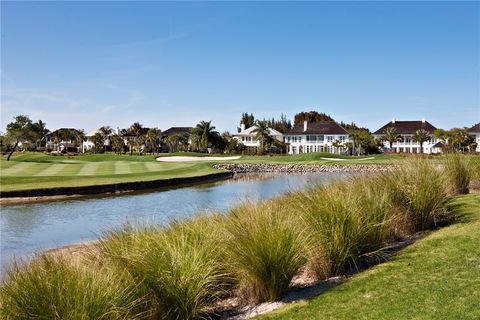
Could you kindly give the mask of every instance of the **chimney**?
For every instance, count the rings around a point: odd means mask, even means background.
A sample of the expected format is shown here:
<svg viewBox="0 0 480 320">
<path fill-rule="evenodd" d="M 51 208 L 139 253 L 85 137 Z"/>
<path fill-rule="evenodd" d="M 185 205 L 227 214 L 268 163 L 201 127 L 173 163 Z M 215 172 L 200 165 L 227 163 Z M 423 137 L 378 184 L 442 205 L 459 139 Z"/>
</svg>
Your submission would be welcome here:
<svg viewBox="0 0 480 320">
<path fill-rule="evenodd" d="M 422 123 L 425 123 L 425 118 L 422 118 L 421 122 L 422 120 Z"/>
<path fill-rule="evenodd" d="M 120 130 L 119 127 L 117 127 L 116 132 L 117 136 L 118 135 L 120 134 Z"/>
<path fill-rule="evenodd" d="M 395 123 L 395 118 L 392 118 L 392 123 Z"/>
<path fill-rule="evenodd" d="M 307 131 L 308 123 L 307 121 L 304 121 L 304 132 L 306 132 Z"/>
<path fill-rule="evenodd" d="M 241 127 L 240 132 L 241 132 L 245 131 L 245 124 L 243 123 L 241 123 Z"/>
</svg>

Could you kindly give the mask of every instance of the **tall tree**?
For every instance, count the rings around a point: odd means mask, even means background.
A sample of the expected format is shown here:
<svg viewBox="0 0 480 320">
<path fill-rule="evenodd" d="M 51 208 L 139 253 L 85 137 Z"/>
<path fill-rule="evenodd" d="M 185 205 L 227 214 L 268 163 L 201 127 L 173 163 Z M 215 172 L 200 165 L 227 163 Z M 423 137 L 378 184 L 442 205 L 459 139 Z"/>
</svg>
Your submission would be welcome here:
<svg viewBox="0 0 480 320">
<path fill-rule="evenodd" d="M 138 122 L 134 122 L 130 127 L 128 131 L 129 131 L 130 134 L 136 137 L 139 137 L 141 134 L 143 127 L 143 125 Z"/>
<path fill-rule="evenodd" d="M 19 143 L 22 142 L 22 143 L 30 140 L 32 135 L 32 121 L 28 116 L 24 115 L 19 115 L 14 118 L 14 121 L 8 124 L 6 128 L 7 130 L 6 137 L 10 144 L 10 152 L 6 160 L 9 161 L 12 155 L 18 147 Z"/>
<path fill-rule="evenodd" d="M 245 129 L 249 128 L 249 127 L 253 126 L 255 119 L 253 113 L 250 114 L 246 113 L 242 113 L 241 119 L 240 121 L 240 125 L 243 124 L 245 125 Z"/>
<path fill-rule="evenodd" d="M 111 127 L 109 126 L 103 126 L 99 128 L 98 131 L 102 136 L 104 139 L 104 143 L 103 148 L 104 146 L 104 152 L 106 152 L 106 146 L 105 142 L 108 138 L 110 134 L 111 135 L 113 131 Z"/>
<path fill-rule="evenodd" d="M 218 135 L 218 131 L 215 131 L 215 126 L 212 126 L 211 121 L 200 121 L 196 126 L 193 131 L 193 134 L 199 137 L 200 145 L 200 146 L 204 148 L 208 148 L 210 146 L 210 142 L 212 139 L 214 135 Z"/>
<path fill-rule="evenodd" d="M 73 133 L 74 135 L 74 139 L 76 146 L 80 149 L 78 150 L 82 149 L 83 143 L 85 139 L 85 133 L 83 129 L 75 129 Z"/>
<path fill-rule="evenodd" d="M 146 143 L 150 148 L 150 149 L 154 155 L 155 154 L 160 144 L 161 138 L 161 132 L 162 131 L 157 128 L 150 128 L 147 133 L 146 136 Z"/>
<path fill-rule="evenodd" d="M 311 123 L 323 121 L 333 121 L 335 120 L 328 115 L 324 113 L 320 113 L 316 111 L 311 111 L 309 112 L 301 112 L 295 115 L 294 120 L 294 125 L 301 125 L 306 121 L 309 123 Z"/>
<path fill-rule="evenodd" d="M 256 139 L 259 140 L 260 144 L 260 148 L 262 152 L 265 152 L 267 147 L 268 147 L 273 143 L 273 139 L 271 135 L 270 134 L 270 130 L 268 126 L 267 121 L 261 121 L 257 120 L 255 123 L 255 129 L 251 132 L 256 135 Z"/>
<path fill-rule="evenodd" d="M 394 142 L 401 141 L 401 136 L 394 127 L 388 127 L 390 128 L 386 128 L 383 132 L 382 140 L 384 141 L 388 141 L 389 143 L 389 148 L 391 151 Z"/>
<path fill-rule="evenodd" d="M 125 145 L 124 140 L 122 137 L 116 134 L 114 134 L 110 137 L 111 141 L 111 144 L 112 148 L 116 153 L 121 154 L 124 150 Z"/>
<path fill-rule="evenodd" d="M 420 153 L 423 153 L 423 144 L 430 139 L 430 135 L 427 131 L 423 129 L 418 129 L 412 137 L 413 141 L 419 142 L 420 146 Z"/>
<path fill-rule="evenodd" d="M 101 150 L 104 146 L 104 141 L 105 143 L 104 137 L 100 132 L 96 132 L 91 139 L 94 145 L 94 153 L 96 153 Z"/>
<path fill-rule="evenodd" d="M 46 123 L 41 120 L 38 120 L 38 121 L 32 124 L 32 132 L 34 136 L 35 143 L 40 147 L 44 147 L 46 145 L 47 135 L 50 131 L 46 128 Z"/>
</svg>

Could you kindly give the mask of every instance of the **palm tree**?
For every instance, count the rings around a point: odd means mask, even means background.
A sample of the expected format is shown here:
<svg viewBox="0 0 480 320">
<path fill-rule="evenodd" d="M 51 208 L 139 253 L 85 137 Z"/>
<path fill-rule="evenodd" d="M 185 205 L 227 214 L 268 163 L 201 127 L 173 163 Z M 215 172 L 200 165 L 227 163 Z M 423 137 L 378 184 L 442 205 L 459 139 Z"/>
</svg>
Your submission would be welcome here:
<svg viewBox="0 0 480 320">
<path fill-rule="evenodd" d="M 85 138 L 85 133 L 83 129 L 75 129 L 73 133 L 75 143 L 79 151 L 82 146 Z"/>
<path fill-rule="evenodd" d="M 218 132 L 215 131 L 215 126 L 212 126 L 211 123 L 213 121 L 200 121 L 196 126 L 194 129 L 194 134 L 198 136 L 200 141 L 200 145 L 204 148 L 208 148 L 210 140 L 214 135 L 218 135 Z"/>
<path fill-rule="evenodd" d="M 427 131 L 423 129 L 418 129 L 412 137 L 413 141 L 419 142 L 420 144 L 420 153 L 423 153 L 423 143 L 429 140 L 430 139 L 430 135 Z"/>
<path fill-rule="evenodd" d="M 98 131 L 103 137 L 105 142 L 110 134 L 111 134 L 113 130 L 112 129 L 110 126 L 102 126 Z M 104 151 L 106 152 L 106 145 L 104 142 Z"/>
<path fill-rule="evenodd" d="M 337 150 L 339 155 L 341 152 L 341 148 L 343 147 L 343 143 L 338 140 L 335 140 L 332 144 L 332 145 L 335 149 L 336 152 Z"/>
<path fill-rule="evenodd" d="M 358 145 L 358 150 L 357 154 L 360 155 L 361 150 L 360 139 L 360 131 L 358 130 L 351 130 L 350 133 L 350 137 L 352 141 L 353 147 L 353 155 L 355 152 L 356 145 Z"/>
<path fill-rule="evenodd" d="M 151 150 L 154 155 L 160 143 L 161 137 L 161 131 L 157 128 L 152 128 L 150 129 L 149 129 L 146 135 L 146 141 L 147 145 L 149 145 Z"/>
<path fill-rule="evenodd" d="M 266 148 L 267 147 L 273 142 L 273 138 L 270 134 L 270 129 L 268 126 L 267 121 L 261 121 L 257 120 L 256 122 L 255 120 L 255 129 L 251 132 L 256 134 L 256 139 L 260 141 L 260 149 L 264 152 Z"/>
<path fill-rule="evenodd" d="M 139 137 L 143 128 L 143 125 L 138 122 L 136 122 L 132 124 L 129 129 L 130 134 L 131 134 L 136 137 Z"/>
<path fill-rule="evenodd" d="M 389 150 L 391 151 L 394 142 L 401 141 L 401 136 L 394 127 L 388 127 L 390 128 L 386 128 L 383 132 L 383 135 L 381 139 L 389 142 Z"/>
<path fill-rule="evenodd" d="M 116 134 L 115 134 L 110 137 L 111 141 L 111 145 L 113 150 L 117 153 L 120 154 L 123 152 L 125 144 L 123 138 Z"/>
<path fill-rule="evenodd" d="M 95 153 L 101 149 L 104 145 L 104 137 L 100 132 L 96 132 L 92 138 L 91 138 L 94 145 L 94 153 Z"/>
</svg>

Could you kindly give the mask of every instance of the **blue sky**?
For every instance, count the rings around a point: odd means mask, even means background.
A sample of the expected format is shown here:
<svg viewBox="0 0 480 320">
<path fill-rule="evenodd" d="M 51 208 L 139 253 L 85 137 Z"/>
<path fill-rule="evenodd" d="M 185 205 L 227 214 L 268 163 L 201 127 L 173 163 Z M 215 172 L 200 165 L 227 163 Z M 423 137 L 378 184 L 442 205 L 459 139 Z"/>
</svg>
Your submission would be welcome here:
<svg viewBox="0 0 480 320">
<path fill-rule="evenodd" d="M 299 111 L 315 110 L 328 113 L 338 121 L 355 122 L 374 131 L 393 118 L 408 120 L 425 118 L 437 126 L 445 128 L 468 126 L 480 121 L 480 2 L 176 2 L 11 2 L 1 1 L 1 131 L 16 114 L 28 114 L 32 118 L 45 120 L 49 128 L 74 127 L 90 130 L 106 125 L 127 127 L 136 120 L 149 127 L 192 126 L 200 120 L 212 120 L 219 130 L 235 131 L 242 112 L 253 112 L 257 118 L 279 116 L 282 112 L 291 118 Z"/>
</svg>

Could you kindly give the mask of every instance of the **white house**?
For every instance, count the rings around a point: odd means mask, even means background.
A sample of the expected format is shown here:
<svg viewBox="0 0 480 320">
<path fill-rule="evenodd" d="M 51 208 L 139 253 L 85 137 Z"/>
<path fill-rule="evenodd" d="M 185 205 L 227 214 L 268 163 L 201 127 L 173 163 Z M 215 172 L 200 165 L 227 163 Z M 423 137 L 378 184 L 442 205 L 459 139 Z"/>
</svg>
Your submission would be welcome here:
<svg viewBox="0 0 480 320">
<path fill-rule="evenodd" d="M 420 143 L 413 140 L 413 136 L 418 130 L 422 129 L 428 132 L 430 137 L 429 140 L 423 143 L 423 153 L 427 154 L 440 153 L 441 151 L 441 145 L 439 140 L 434 137 L 434 132 L 437 128 L 424 119 L 417 121 L 397 121 L 393 118 L 392 121 L 388 123 L 373 133 L 374 137 L 379 140 L 383 137 L 387 128 L 395 128 L 397 133 L 401 136 L 400 141 L 394 142 L 391 148 L 388 141 L 384 141 L 384 147 L 382 148 L 384 152 L 416 153 L 420 153 Z"/>
<path fill-rule="evenodd" d="M 476 152 L 480 152 L 480 123 L 478 123 L 472 127 L 469 130 L 468 128 L 468 133 L 473 136 L 475 137 L 475 142 L 477 143 Z"/>
<path fill-rule="evenodd" d="M 323 121 L 312 123 L 304 121 L 303 125 L 295 125 L 289 132 L 285 134 L 285 141 L 288 147 L 288 154 L 295 154 L 317 152 L 341 153 L 347 151 L 346 143 L 350 142 L 349 136 L 349 132 L 344 128 L 334 121 Z"/>
<path fill-rule="evenodd" d="M 254 125 L 246 129 L 244 124 L 242 122 L 240 130 L 237 134 L 233 134 L 233 137 L 238 140 L 238 142 L 242 144 L 246 147 L 248 152 L 256 152 L 260 145 L 260 141 L 256 137 L 256 133 L 255 131 L 257 127 Z M 274 139 L 278 141 L 283 142 L 283 134 L 280 132 L 272 128 L 268 128 L 270 136 Z"/>
<path fill-rule="evenodd" d="M 100 131 L 98 130 L 99 129 L 88 132 L 89 133 L 85 134 L 85 140 L 83 141 L 82 148 L 82 152 L 84 153 L 89 151 L 93 149 L 95 145 L 94 144 L 92 140 L 93 136 Z M 104 142 L 104 146 L 110 146 L 110 137 L 113 133 L 107 137 Z M 118 127 L 114 133 L 119 134 L 119 130 Z"/>
<path fill-rule="evenodd" d="M 55 152 L 65 152 L 71 150 L 75 150 L 76 153 L 79 149 L 76 143 L 74 134 L 75 130 L 74 128 L 61 128 L 47 134 L 46 137 L 46 149 L 51 150 Z"/>
</svg>

